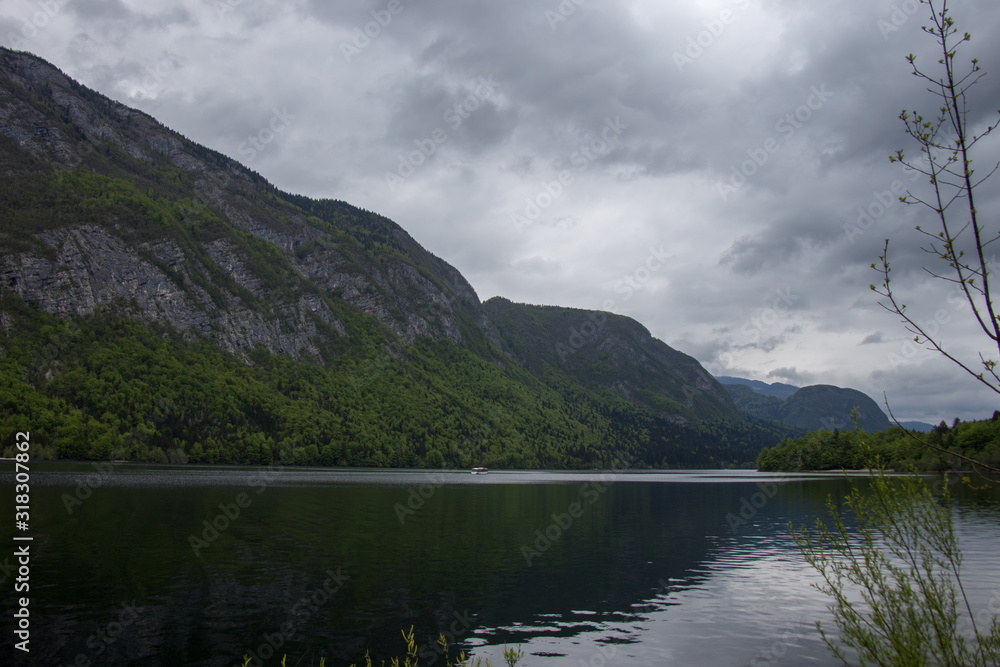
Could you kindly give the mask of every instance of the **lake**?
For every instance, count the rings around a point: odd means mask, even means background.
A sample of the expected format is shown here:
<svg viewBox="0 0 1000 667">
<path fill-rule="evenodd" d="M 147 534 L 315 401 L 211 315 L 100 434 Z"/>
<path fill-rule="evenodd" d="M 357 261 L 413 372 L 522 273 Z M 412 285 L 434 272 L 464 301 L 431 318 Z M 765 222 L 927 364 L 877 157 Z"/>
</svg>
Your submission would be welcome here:
<svg viewBox="0 0 1000 667">
<path fill-rule="evenodd" d="M 32 462 L 29 530 L 21 534 L 6 520 L 0 536 L 10 546 L 15 535 L 30 535 L 30 656 L 14 651 L 13 545 L 0 552 L 3 616 L 0 664 L 65 665 L 109 664 L 230 666 L 251 654 L 254 664 L 277 664 L 286 652 L 289 665 L 339 665 L 402 654 L 401 630 L 414 627 L 422 665 L 444 664 L 434 640 L 442 632 L 463 649 L 502 665 L 501 647 L 520 643 L 525 656 L 520 665 L 834 665 L 813 625 L 819 619 L 831 624 L 826 599 L 808 585 L 817 579 L 800 557 L 786 526 L 826 517 L 826 496 L 842 497 L 849 487 L 842 475 L 778 475 L 741 471 L 636 472 L 622 473 L 366 471 L 51 463 Z M 954 486 L 956 525 L 966 557 L 964 570 L 974 610 L 1000 609 L 1000 493 L 974 493 Z M 0 516 L 14 517 L 13 473 L 0 474 Z"/>
</svg>

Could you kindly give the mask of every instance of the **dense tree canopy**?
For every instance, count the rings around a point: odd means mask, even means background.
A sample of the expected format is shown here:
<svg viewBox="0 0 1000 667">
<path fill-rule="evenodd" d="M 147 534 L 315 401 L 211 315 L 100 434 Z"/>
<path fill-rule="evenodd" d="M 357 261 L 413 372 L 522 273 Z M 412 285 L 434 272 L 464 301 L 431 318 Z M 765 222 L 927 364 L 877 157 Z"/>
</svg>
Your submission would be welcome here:
<svg viewBox="0 0 1000 667">
<path fill-rule="evenodd" d="M 782 438 L 782 430 L 755 420 L 718 420 L 685 426 L 666 420 L 612 392 L 586 391 L 556 368 L 547 368 L 539 378 L 512 364 L 506 370 L 449 341 L 427 341 L 378 350 L 371 340 L 328 361 L 302 362 L 257 350 L 249 363 L 207 341 L 183 341 L 176 332 L 107 312 L 67 321 L 48 316 L 7 291 L 0 306 L 14 320 L 0 356 L 0 439 L 9 448 L 17 431 L 30 430 L 35 457 L 176 462 L 266 464 L 277 461 L 294 464 L 335 466 L 559 468 L 612 467 L 626 460 L 639 467 L 719 467 L 750 464 L 762 445 Z"/>
<path fill-rule="evenodd" d="M 896 469 L 913 468 L 924 471 L 964 470 L 970 467 L 970 462 L 925 445 L 921 441 L 943 448 L 987 465 L 1000 466 L 1000 413 L 995 413 L 991 420 L 964 422 L 955 421 L 951 427 L 942 422 L 929 433 L 919 434 L 919 441 L 900 427 L 893 427 L 885 431 L 869 434 L 856 431 L 820 430 L 812 432 L 796 440 L 786 439 L 776 447 L 763 449 L 757 460 L 758 470 L 775 471 L 858 469 L 865 467 L 873 455 L 879 457 L 885 466 Z M 868 454 L 862 447 L 862 438 L 867 446 Z"/>
</svg>

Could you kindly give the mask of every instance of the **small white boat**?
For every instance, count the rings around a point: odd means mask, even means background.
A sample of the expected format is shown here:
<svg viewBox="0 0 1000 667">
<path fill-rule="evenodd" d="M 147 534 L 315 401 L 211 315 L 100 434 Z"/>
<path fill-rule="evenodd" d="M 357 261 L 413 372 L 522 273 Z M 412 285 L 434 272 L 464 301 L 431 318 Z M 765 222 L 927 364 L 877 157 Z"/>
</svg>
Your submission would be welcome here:
<svg viewBox="0 0 1000 667">
<path fill-rule="evenodd" d="M 471 473 L 475 475 L 478 474 L 487 474 L 488 472 L 488 468 L 484 467 L 474 467 L 471 469 Z"/>
</svg>

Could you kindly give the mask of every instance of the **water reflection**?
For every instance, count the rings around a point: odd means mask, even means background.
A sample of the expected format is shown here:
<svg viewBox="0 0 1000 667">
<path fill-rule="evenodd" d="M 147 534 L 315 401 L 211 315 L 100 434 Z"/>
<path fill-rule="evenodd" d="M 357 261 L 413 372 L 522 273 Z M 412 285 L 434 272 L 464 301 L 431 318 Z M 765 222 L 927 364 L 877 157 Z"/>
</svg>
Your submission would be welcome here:
<svg viewBox="0 0 1000 667">
<path fill-rule="evenodd" d="M 788 535 L 787 521 L 803 525 L 824 514 L 827 496 L 842 497 L 848 486 L 837 476 L 767 476 L 741 472 L 651 473 L 636 474 L 514 473 L 479 476 L 458 473 L 278 471 L 118 466 L 77 505 L 79 479 L 94 470 L 60 463 L 33 478 L 34 557 L 32 565 L 33 659 L 45 664 L 71 664 L 80 656 L 97 663 L 232 665 L 247 652 L 272 665 L 283 652 L 306 664 L 323 655 L 331 666 L 358 662 L 367 649 L 377 658 L 399 655 L 401 629 L 415 627 L 423 664 L 442 664 L 434 642 L 439 633 L 501 665 L 499 646 L 520 643 L 543 664 L 752 664 L 832 664 L 812 625 L 825 614 L 826 600 L 808 586 L 813 579 Z M 976 580 L 982 608 L 1000 582 L 990 560 L 1000 546 L 1000 503 L 996 497 L 957 489 L 957 524 L 965 547 L 967 576 Z M 0 513 L 13 511 L 11 493 L 1 493 Z M 1 601 L 6 620 L 15 602 L 10 595 Z"/>
</svg>

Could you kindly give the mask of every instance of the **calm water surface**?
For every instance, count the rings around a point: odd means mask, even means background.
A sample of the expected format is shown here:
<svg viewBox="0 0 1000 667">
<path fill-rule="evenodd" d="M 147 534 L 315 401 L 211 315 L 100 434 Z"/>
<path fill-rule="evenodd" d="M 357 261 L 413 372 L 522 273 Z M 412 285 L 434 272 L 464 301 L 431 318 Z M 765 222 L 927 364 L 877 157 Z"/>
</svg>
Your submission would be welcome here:
<svg viewBox="0 0 1000 667">
<path fill-rule="evenodd" d="M 401 654 L 400 630 L 414 627 L 423 665 L 444 664 L 433 639 L 443 632 L 460 648 L 499 664 L 502 645 L 521 644 L 527 665 L 833 665 L 812 624 L 829 618 L 825 598 L 808 586 L 817 579 L 802 561 L 785 527 L 825 516 L 826 496 L 842 497 L 849 489 L 843 477 L 716 471 L 611 474 L 531 472 L 473 476 L 467 473 L 225 468 L 34 463 L 31 481 L 31 654 L 27 658 L 12 649 L 14 598 L 8 546 L 0 554 L 2 633 L 0 664 L 235 665 L 245 653 L 259 659 L 252 664 L 277 664 L 286 652 L 291 664 L 344 666 L 362 660 L 366 649 L 378 658 Z M 957 489 L 956 516 L 974 610 L 1000 607 L 1000 496 Z M 14 517 L 13 475 L 0 474 L 0 516 Z M 12 522 L 3 522 L 0 541 L 13 546 Z"/>
</svg>

